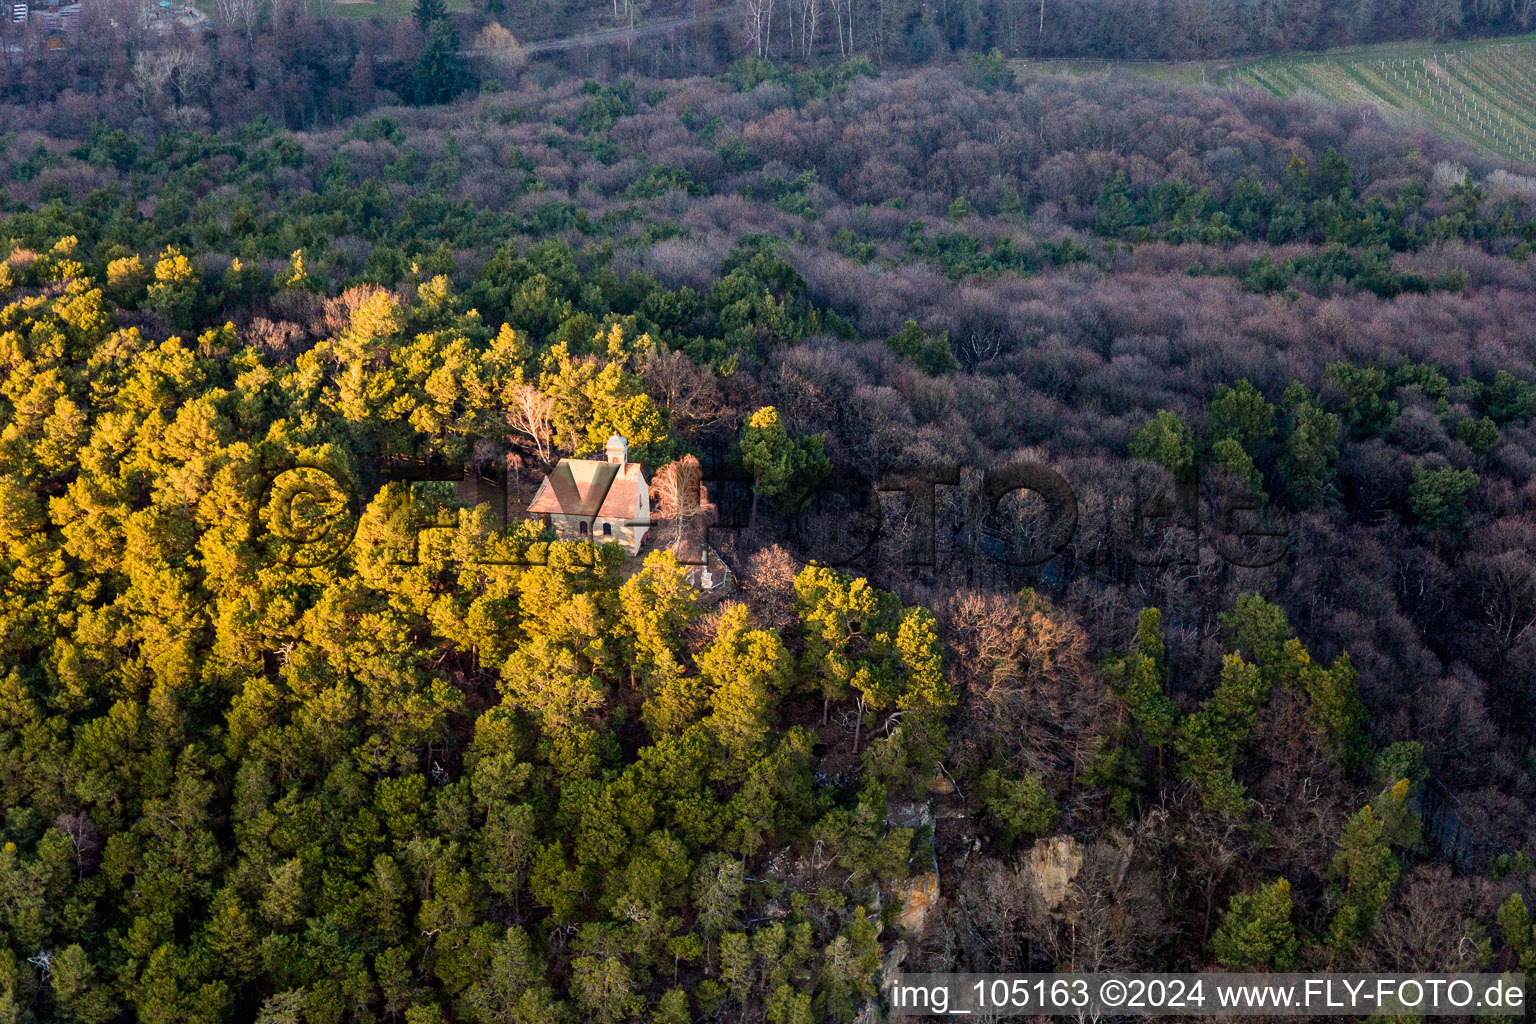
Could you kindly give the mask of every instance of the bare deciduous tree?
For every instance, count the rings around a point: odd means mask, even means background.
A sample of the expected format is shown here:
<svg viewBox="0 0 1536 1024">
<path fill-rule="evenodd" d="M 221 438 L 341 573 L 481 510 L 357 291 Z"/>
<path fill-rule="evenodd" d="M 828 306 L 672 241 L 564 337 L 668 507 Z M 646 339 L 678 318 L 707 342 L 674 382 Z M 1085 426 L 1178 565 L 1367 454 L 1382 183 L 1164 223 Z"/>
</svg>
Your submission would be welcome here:
<svg viewBox="0 0 1536 1024">
<path fill-rule="evenodd" d="M 522 385 L 514 391 L 509 417 L 510 424 L 514 432 L 530 442 L 540 462 L 547 466 L 551 461 L 553 437 L 552 414 L 555 401 L 531 385 Z"/>
<path fill-rule="evenodd" d="M 793 0 L 791 11 L 792 21 L 798 20 L 800 49 L 805 59 L 810 59 L 814 50 L 816 36 L 821 18 L 821 0 Z"/>
<path fill-rule="evenodd" d="M 301 348 L 305 333 L 300 325 L 286 321 L 273 321 L 263 317 L 255 317 L 241 333 L 243 340 L 279 364 L 289 362 Z"/>
<path fill-rule="evenodd" d="M 254 40 L 255 32 L 266 0 L 215 0 L 215 11 L 222 23 L 237 30 L 250 42 Z"/>
<path fill-rule="evenodd" d="M 767 59 L 770 51 L 773 14 L 776 0 L 744 0 L 744 10 L 746 18 L 746 32 L 748 41 L 752 46 L 757 57 Z"/>
<path fill-rule="evenodd" d="M 511 32 L 497 22 L 492 22 L 479 32 L 474 39 L 474 51 L 493 62 L 508 67 L 519 67 L 527 62 L 526 54 Z"/>
<path fill-rule="evenodd" d="M 69 837 L 77 860 L 77 872 L 82 879 L 87 869 L 94 869 L 101 860 L 102 841 L 100 836 L 89 817 L 82 813 L 72 813 L 59 816 L 54 827 Z"/>
<path fill-rule="evenodd" d="M 635 28 L 641 16 L 643 0 L 619 0 L 619 17 L 623 25 L 632 32 Z M 632 43 L 632 38 L 626 38 L 626 47 Z"/>
<path fill-rule="evenodd" d="M 853 24 L 853 0 L 829 0 L 837 32 L 840 54 L 845 57 L 851 55 L 854 51 Z"/>
<path fill-rule="evenodd" d="M 138 99 L 142 110 L 147 113 L 160 106 L 162 96 L 170 80 L 172 69 L 162 53 L 151 50 L 141 52 L 135 57 L 132 74 L 132 88 Z"/>
<path fill-rule="evenodd" d="M 801 567 L 785 547 L 774 544 L 753 553 L 745 568 L 742 579 L 744 592 L 755 619 L 768 627 L 788 629 L 794 622 L 794 580 Z"/>
<path fill-rule="evenodd" d="M 652 492 L 658 515 L 673 522 L 674 530 L 674 544 L 681 545 L 688 528 L 704 511 L 703 471 L 698 459 L 691 454 L 659 468 L 652 483 Z"/>
<path fill-rule="evenodd" d="M 190 98 L 205 85 L 209 77 L 210 68 L 205 51 L 182 45 L 172 45 L 140 52 L 136 57 L 133 66 L 133 88 L 146 112 L 161 106 L 167 89 L 175 90 L 177 104 L 186 104 Z"/>
<path fill-rule="evenodd" d="M 673 424 L 682 430 L 712 424 L 728 411 L 718 376 L 695 363 L 683 353 L 673 350 L 652 355 L 641 369 L 648 391 L 662 401 Z"/>
</svg>

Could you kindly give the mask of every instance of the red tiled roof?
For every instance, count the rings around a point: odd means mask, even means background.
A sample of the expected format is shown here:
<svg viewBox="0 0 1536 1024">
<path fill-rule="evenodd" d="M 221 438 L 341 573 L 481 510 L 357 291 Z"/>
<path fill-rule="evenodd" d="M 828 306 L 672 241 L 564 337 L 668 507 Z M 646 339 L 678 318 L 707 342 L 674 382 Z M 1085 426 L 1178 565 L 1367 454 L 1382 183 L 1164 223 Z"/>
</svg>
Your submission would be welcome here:
<svg viewBox="0 0 1536 1024">
<path fill-rule="evenodd" d="M 612 464 L 590 460 L 562 460 L 543 481 L 528 508 L 529 513 L 540 514 L 547 513 L 586 516 L 594 516 L 602 504 L 617 467 Z M 577 461 L 588 462 L 586 466 L 574 467 L 570 464 Z"/>
<path fill-rule="evenodd" d="M 596 514 L 600 518 L 629 519 L 636 513 L 636 485 L 631 481 L 619 480 L 611 486 L 599 510 Z"/>
<path fill-rule="evenodd" d="M 610 487 L 597 514 L 599 517 L 629 520 L 636 516 L 639 510 L 639 489 L 644 483 L 639 463 L 628 463 Z"/>
<path fill-rule="evenodd" d="M 639 490 L 644 484 L 641 466 L 637 463 L 628 463 L 621 468 L 615 464 L 597 460 L 561 460 L 540 485 L 527 511 L 532 514 L 557 514 L 630 520 L 639 512 Z"/>
</svg>

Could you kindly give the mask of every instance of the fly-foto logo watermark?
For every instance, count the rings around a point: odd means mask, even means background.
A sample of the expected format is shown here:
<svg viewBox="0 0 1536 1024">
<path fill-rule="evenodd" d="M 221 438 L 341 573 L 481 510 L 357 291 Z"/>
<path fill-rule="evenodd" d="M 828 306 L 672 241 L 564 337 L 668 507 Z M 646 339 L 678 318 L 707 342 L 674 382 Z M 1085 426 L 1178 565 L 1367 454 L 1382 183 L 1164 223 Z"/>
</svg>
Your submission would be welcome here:
<svg viewBox="0 0 1536 1024">
<path fill-rule="evenodd" d="M 1291 546 L 1290 516 L 1239 475 L 1216 469 L 1177 479 L 1151 463 L 1130 460 L 1123 474 L 1107 484 L 1098 480 L 1083 496 L 1063 472 L 1041 461 L 1012 462 L 995 467 L 943 466 L 887 473 L 874 477 L 852 470 L 834 470 L 785 515 L 752 517 L 754 480 L 726 469 L 705 470 L 694 483 L 710 500 L 694 502 L 709 513 L 692 527 L 693 544 L 677 544 L 684 531 L 665 529 L 651 533 L 652 547 L 674 547 L 686 565 L 717 549 L 732 550 L 751 533 L 782 543 L 799 563 L 843 568 L 878 557 L 885 564 L 929 571 L 960 559 L 990 563 L 1004 569 L 1032 569 L 1066 558 L 1091 568 L 1117 560 L 1152 569 L 1192 565 L 1209 556 L 1239 568 L 1266 568 L 1283 561 Z M 320 567 L 353 548 L 364 512 L 390 482 L 410 488 L 425 481 L 455 484 L 454 502 L 439 503 L 428 513 L 393 516 L 394 543 L 383 559 L 390 565 L 416 565 L 426 535 L 458 528 L 452 507 L 490 503 L 499 525 L 549 519 L 529 512 L 528 485 L 454 463 L 382 461 L 372 468 L 369 487 L 336 467 L 310 459 L 269 472 L 259 481 L 248 519 L 250 542 L 266 560 L 296 568 Z M 543 565 L 543 544 L 488 542 L 467 556 L 473 564 Z M 614 521 L 641 534 L 663 521 L 650 515 L 648 501 L 644 514 Z M 596 548 L 605 540 L 595 531 L 583 535 Z"/>
</svg>

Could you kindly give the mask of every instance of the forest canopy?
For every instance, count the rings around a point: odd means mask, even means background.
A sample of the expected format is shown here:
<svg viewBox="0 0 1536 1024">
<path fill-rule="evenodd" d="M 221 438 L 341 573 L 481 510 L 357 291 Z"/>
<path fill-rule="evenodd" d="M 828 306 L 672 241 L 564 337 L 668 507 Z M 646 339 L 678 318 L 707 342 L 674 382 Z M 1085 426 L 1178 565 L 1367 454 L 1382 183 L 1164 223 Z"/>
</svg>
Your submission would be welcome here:
<svg viewBox="0 0 1536 1024">
<path fill-rule="evenodd" d="M 337 107 L 325 118 L 214 117 L 177 126 L 73 119 L 63 99 L 0 150 L 0 808 L 0 1021 L 849 1021 L 866 1009 L 888 969 L 1532 969 L 1535 885 L 1536 345 L 1536 181 L 1489 159 L 1354 110 L 1103 76 L 1070 78 L 977 60 L 911 72 L 859 61 L 813 70 L 750 61 L 714 78 L 511 79 L 448 106 Z M 517 510 L 557 460 L 599 451 L 617 433 L 658 490 L 651 551 L 571 540 Z M 838 486 L 879 480 L 880 538 L 835 566 L 804 558 L 806 535 L 844 537 L 865 513 Z M 706 588 L 671 547 L 685 504 L 711 531 L 732 585 Z M 1069 484 L 1076 530 L 1059 539 L 1026 487 L 998 488 L 1033 465 Z M 1222 546 L 1237 513 L 1282 540 L 1267 561 Z"/>
</svg>

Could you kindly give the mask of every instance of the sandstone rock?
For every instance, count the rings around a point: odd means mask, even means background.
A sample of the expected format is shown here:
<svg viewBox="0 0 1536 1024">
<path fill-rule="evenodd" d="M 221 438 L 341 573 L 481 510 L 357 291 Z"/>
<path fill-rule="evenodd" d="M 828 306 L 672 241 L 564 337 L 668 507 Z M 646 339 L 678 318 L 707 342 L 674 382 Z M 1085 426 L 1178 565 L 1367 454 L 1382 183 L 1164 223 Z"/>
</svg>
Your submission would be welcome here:
<svg viewBox="0 0 1536 1024">
<path fill-rule="evenodd" d="M 1055 912 L 1069 895 L 1071 883 L 1083 866 L 1084 852 L 1082 845 L 1070 834 L 1038 839 L 1025 856 L 1020 869 L 1041 907 L 1048 913 Z"/>
<path fill-rule="evenodd" d="M 935 870 L 907 879 L 898 887 L 895 894 L 902 902 L 902 907 L 896 923 L 910 935 L 921 936 L 925 930 L 930 910 L 936 905 L 940 894 L 939 879 Z"/>
<path fill-rule="evenodd" d="M 929 779 L 926 785 L 928 792 L 935 795 L 948 795 L 956 792 L 956 785 L 945 775 L 941 774 Z"/>
</svg>

